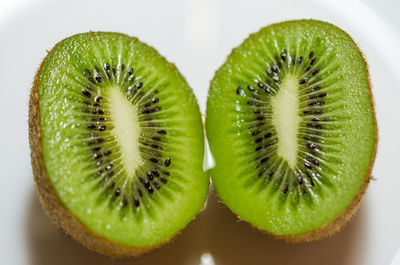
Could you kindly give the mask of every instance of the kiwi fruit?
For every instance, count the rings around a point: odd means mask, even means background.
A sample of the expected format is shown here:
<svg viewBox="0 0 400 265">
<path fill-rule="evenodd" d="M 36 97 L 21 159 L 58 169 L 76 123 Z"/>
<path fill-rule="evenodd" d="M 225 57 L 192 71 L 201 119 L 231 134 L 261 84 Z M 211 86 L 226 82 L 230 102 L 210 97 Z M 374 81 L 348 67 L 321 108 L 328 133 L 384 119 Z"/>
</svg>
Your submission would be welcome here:
<svg viewBox="0 0 400 265">
<path fill-rule="evenodd" d="M 89 32 L 68 37 L 57 44 L 46 56 L 36 74 L 30 96 L 29 115 L 29 134 L 34 178 L 41 202 L 47 213 L 56 224 L 78 241 L 90 249 L 111 256 L 138 255 L 168 241 L 189 223 L 203 207 L 209 190 L 209 179 L 202 166 L 204 149 L 203 128 L 199 107 L 190 87 L 174 65 L 170 63 L 153 48 L 133 37 L 117 33 L 103 32 Z"/>
<path fill-rule="evenodd" d="M 295 242 L 311 241 L 322 238 L 335 232 L 351 217 L 360 204 L 369 183 L 377 145 L 377 129 L 367 63 L 357 45 L 347 33 L 332 24 L 314 20 L 297 20 L 270 25 L 253 34 L 232 52 L 213 78 L 208 96 L 206 118 L 206 133 L 216 165 L 211 171 L 212 182 L 219 197 L 237 216 L 261 230 L 280 238 Z"/>
</svg>

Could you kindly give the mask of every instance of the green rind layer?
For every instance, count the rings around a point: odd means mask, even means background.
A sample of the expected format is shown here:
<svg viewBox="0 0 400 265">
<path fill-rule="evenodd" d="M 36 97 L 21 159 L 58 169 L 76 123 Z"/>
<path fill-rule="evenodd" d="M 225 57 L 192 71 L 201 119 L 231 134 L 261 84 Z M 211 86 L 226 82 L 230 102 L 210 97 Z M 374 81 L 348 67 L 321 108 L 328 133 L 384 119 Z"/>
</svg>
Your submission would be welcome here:
<svg viewBox="0 0 400 265">
<path fill-rule="evenodd" d="M 72 36 L 58 43 L 45 59 L 39 77 L 40 111 L 43 157 L 49 178 L 57 194 L 67 210 L 92 232 L 111 241 L 125 246 L 142 247 L 153 246 L 166 241 L 187 225 L 202 208 L 208 193 L 209 180 L 202 168 L 204 143 L 201 117 L 196 99 L 187 83 L 175 66 L 169 63 L 154 49 L 132 37 L 116 33 L 92 32 Z M 118 55 L 133 62 L 136 70 L 135 74 L 141 81 L 157 85 L 157 77 L 166 82 L 168 86 L 160 88 L 160 95 L 168 96 L 168 102 L 164 105 L 172 111 L 171 117 L 165 117 L 165 126 L 171 129 L 165 137 L 168 144 L 175 146 L 171 154 L 172 160 L 170 181 L 158 191 L 148 196 L 153 196 L 147 205 L 141 205 L 147 209 L 137 220 L 137 214 L 129 213 L 122 218 L 119 211 L 104 202 L 99 202 L 94 182 L 86 181 L 90 161 L 82 160 L 81 149 L 73 144 L 77 137 L 76 108 L 66 95 L 72 91 L 79 95 L 81 87 L 77 91 L 71 80 L 74 74 L 92 66 L 101 67 L 103 62 L 119 62 Z"/>
<path fill-rule="evenodd" d="M 312 20 L 300 20 L 275 24 L 264 28 L 252 35 L 238 47 L 234 49 L 223 66 L 217 71 L 211 85 L 208 97 L 206 119 L 206 131 L 212 153 L 216 161 L 216 166 L 211 171 L 212 181 L 218 195 L 225 204 L 241 218 L 264 230 L 277 235 L 294 235 L 307 233 L 328 224 L 336 217 L 342 214 L 358 193 L 368 174 L 368 170 L 374 154 L 375 132 L 374 116 L 369 91 L 368 70 L 363 57 L 354 41 L 342 30 L 328 23 Z M 323 187 L 319 196 L 314 196 L 314 204 L 298 203 L 294 208 L 288 203 L 281 207 L 276 203 L 275 196 L 271 198 L 268 189 L 263 190 L 245 187 L 248 180 L 255 177 L 254 150 L 249 150 L 249 137 L 248 129 L 243 122 L 248 107 L 236 93 L 238 87 L 257 79 L 262 79 L 266 68 L 258 67 L 269 60 L 263 61 L 266 53 L 265 47 L 275 53 L 281 51 L 275 47 L 274 38 L 278 44 L 286 43 L 285 48 L 296 48 L 295 42 L 318 45 L 299 48 L 305 51 L 314 50 L 317 56 L 328 47 L 333 59 L 340 67 L 335 74 L 340 80 L 340 86 L 342 97 L 337 99 L 343 103 L 343 116 L 347 119 L 341 122 L 339 128 L 340 142 L 336 146 L 339 150 L 337 155 L 342 162 L 336 169 L 336 174 L 331 174 L 327 177 L 333 185 L 329 187 Z M 253 166 L 253 170 L 247 170 Z"/>
</svg>

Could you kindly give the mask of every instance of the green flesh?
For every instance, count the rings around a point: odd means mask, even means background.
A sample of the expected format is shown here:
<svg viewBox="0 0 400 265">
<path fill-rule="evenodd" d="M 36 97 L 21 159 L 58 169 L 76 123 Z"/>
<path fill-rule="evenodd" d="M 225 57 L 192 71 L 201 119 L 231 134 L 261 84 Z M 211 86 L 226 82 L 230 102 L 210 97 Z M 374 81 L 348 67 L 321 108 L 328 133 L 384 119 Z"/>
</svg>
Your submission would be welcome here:
<svg viewBox="0 0 400 265">
<path fill-rule="evenodd" d="M 60 42 L 47 56 L 40 73 L 39 88 L 43 155 L 48 174 L 57 194 L 67 209 L 94 233 L 122 245 L 140 247 L 152 246 L 166 241 L 189 223 L 203 206 L 208 192 L 209 181 L 202 167 L 204 142 L 201 117 L 196 100 L 189 86 L 174 66 L 166 61 L 157 51 L 134 38 L 122 34 L 101 32 L 75 35 Z"/>
<path fill-rule="evenodd" d="M 353 40 L 339 28 L 324 22 L 309 20 L 301 20 L 271 25 L 252 35 L 233 51 L 225 63 L 217 72 L 211 84 L 207 105 L 206 128 L 211 150 L 217 165 L 211 172 L 214 187 L 222 201 L 241 218 L 264 230 L 280 235 L 295 235 L 309 232 L 325 225 L 341 214 L 352 201 L 365 180 L 374 152 L 375 130 L 373 110 L 370 99 L 367 67 L 362 55 Z"/>
</svg>

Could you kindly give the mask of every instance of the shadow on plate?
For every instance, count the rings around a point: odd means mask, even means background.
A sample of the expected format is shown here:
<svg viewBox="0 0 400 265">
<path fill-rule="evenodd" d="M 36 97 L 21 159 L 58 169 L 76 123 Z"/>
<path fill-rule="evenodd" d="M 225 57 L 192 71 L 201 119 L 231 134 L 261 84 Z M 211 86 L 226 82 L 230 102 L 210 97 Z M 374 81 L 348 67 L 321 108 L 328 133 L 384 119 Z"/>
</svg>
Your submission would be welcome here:
<svg viewBox="0 0 400 265">
<path fill-rule="evenodd" d="M 211 253 L 216 265 L 257 264 L 334 265 L 355 265 L 363 263 L 362 259 L 366 234 L 366 201 L 351 222 L 339 233 L 329 238 L 316 242 L 295 244 L 287 243 L 281 240 L 276 240 L 251 228 L 246 222 L 238 222 L 237 218 L 223 205 L 219 201 L 213 190 L 209 197 L 206 209 L 179 235 L 169 244 L 137 258 L 129 258 L 113 259 L 90 251 L 85 248 L 58 229 L 45 214 L 39 202 L 35 192 L 33 192 L 27 208 L 26 233 L 31 265 L 81 265 L 94 264 L 98 265 L 111 264 L 120 265 L 124 264 L 147 265 L 153 264 L 174 265 L 200 265 L 200 258 L 203 253 Z"/>
</svg>

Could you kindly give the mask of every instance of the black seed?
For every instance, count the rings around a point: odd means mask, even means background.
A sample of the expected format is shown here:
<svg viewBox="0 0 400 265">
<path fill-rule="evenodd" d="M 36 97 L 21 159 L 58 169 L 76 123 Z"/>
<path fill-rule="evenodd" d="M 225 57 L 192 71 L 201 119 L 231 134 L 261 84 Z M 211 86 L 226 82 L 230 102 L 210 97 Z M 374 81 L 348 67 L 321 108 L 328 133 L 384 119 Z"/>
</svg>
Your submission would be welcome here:
<svg viewBox="0 0 400 265">
<path fill-rule="evenodd" d="M 149 146 L 155 149 L 162 149 L 162 147 L 155 144 L 152 144 Z"/>
<path fill-rule="evenodd" d="M 256 151 L 260 151 L 262 148 L 262 146 L 258 146 L 255 150 Z"/>
<path fill-rule="evenodd" d="M 154 186 L 158 189 L 160 189 L 161 188 L 159 184 L 156 182 L 155 181 Z"/>
<path fill-rule="evenodd" d="M 157 103 L 159 100 L 159 98 L 153 98 L 152 101 L 153 103 Z"/>
<path fill-rule="evenodd" d="M 317 96 L 320 98 L 327 96 L 327 93 L 324 92 L 320 94 Z"/>
<path fill-rule="evenodd" d="M 97 82 L 102 82 L 102 80 L 101 76 L 96 76 L 95 78 Z"/>
<path fill-rule="evenodd" d="M 120 195 L 121 191 L 118 187 L 115 191 L 115 195 L 118 196 Z"/>
<path fill-rule="evenodd" d="M 167 179 L 166 179 L 162 177 L 160 179 L 162 182 L 166 184 L 167 183 Z"/>
<path fill-rule="evenodd" d="M 249 85 L 247 87 L 249 91 L 254 91 L 255 89 L 253 86 Z"/>
<path fill-rule="evenodd" d="M 161 138 L 157 136 L 152 137 L 152 139 L 156 141 L 161 141 Z"/>
<path fill-rule="evenodd" d="M 314 52 L 312 50 L 309 55 L 310 60 L 314 55 Z"/>
<path fill-rule="evenodd" d="M 83 103 L 90 106 L 91 104 L 89 101 L 85 100 L 84 99 Z"/>
<path fill-rule="evenodd" d="M 308 79 L 306 78 L 302 78 L 299 82 L 299 84 L 304 84 L 308 82 Z"/>
<path fill-rule="evenodd" d="M 255 119 L 260 120 L 264 120 L 266 117 L 262 115 L 259 116 Z"/>
<path fill-rule="evenodd" d="M 312 169 L 312 167 L 310 163 L 309 162 L 305 162 L 304 165 L 306 168 L 311 169 Z"/>
<path fill-rule="evenodd" d="M 140 202 L 138 198 L 135 196 L 134 199 L 134 203 L 136 207 L 139 207 L 140 206 Z"/>
<path fill-rule="evenodd" d="M 306 68 L 305 72 L 307 72 L 312 68 L 310 66 Z"/>
<path fill-rule="evenodd" d="M 97 108 L 101 106 L 97 103 L 96 102 L 93 106 Z"/>
<path fill-rule="evenodd" d="M 315 117 L 311 119 L 313 120 L 311 121 L 319 121 L 321 120 L 317 117 Z"/>
<path fill-rule="evenodd" d="M 259 83 L 256 84 L 261 88 L 264 88 L 264 84 L 259 82 Z"/>
<path fill-rule="evenodd" d="M 110 65 L 107 63 L 104 64 L 104 69 L 106 70 L 110 70 Z"/>
<path fill-rule="evenodd" d="M 253 136 L 257 135 L 261 132 L 259 131 L 254 131 L 250 134 Z"/>
<path fill-rule="evenodd" d="M 309 149 L 315 149 L 316 147 L 316 145 L 312 143 L 308 143 L 307 146 Z"/>
<path fill-rule="evenodd" d="M 155 177 L 159 177 L 160 175 L 158 171 L 156 170 L 152 170 L 151 172 Z"/>
<path fill-rule="evenodd" d="M 138 193 L 140 197 L 143 197 L 143 194 L 141 189 L 137 189 Z"/>
<path fill-rule="evenodd" d="M 116 70 L 117 69 L 113 68 L 112 69 L 113 74 L 116 74 Z"/>
<path fill-rule="evenodd" d="M 149 102 L 145 104 L 144 107 L 146 108 L 150 106 L 151 106 L 151 102 Z"/>
<path fill-rule="evenodd" d="M 83 89 L 82 91 L 81 91 L 83 95 L 89 98 L 91 97 L 91 93 L 88 91 Z"/>
<path fill-rule="evenodd" d="M 272 134 L 270 133 L 268 133 L 264 135 L 264 138 L 270 138 Z"/>
<path fill-rule="evenodd" d="M 298 60 L 298 64 L 301 64 L 303 60 L 303 57 L 301 55 Z"/>
<path fill-rule="evenodd" d="M 126 198 L 124 198 L 123 201 L 123 205 L 121 206 L 126 207 L 128 204 L 128 202 Z"/>
<path fill-rule="evenodd" d="M 168 133 L 165 131 L 165 130 L 161 129 L 157 131 L 158 133 L 164 135 Z"/>
<path fill-rule="evenodd" d="M 108 187 L 111 189 L 113 189 L 115 186 L 115 182 L 112 182 L 110 186 Z"/>
<path fill-rule="evenodd" d="M 133 74 L 133 68 L 131 68 L 128 70 L 128 74 L 131 75 Z"/>
<path fill-rule="evenodd" d="M 102 125 L 98 127 L 99 132 L 100 131 L 104 131 L 106 128 L 106 126 L 104 125 Z"/>
<path fill-rule="evenodd" d="M 254 141 L 257 143 L 259 143 L 263 141 L 263 138 L 259 138 Z"/>
<path fill-rule="evenodd" d="M 111 154 L 113 152 L 109 150 L 108 150 L 103 154 L 107 156 Z"/>
<path fill-rule="evenodd" d="M 316 62 L 316 58 L 312 58 L 310 62 L 310 65 L 312 65 Z"/>
<path fill-rule="evenodd" d="M 279 82 L 279 77 L 275 74 L 272 78 L 275 82 Z"/>
<path fill-rule="evenodd" d="M 267 162 L 269 159 L 270 158 L 266 157 L 260 160 L 260 164 Z"/>
<path fill-rule="evenodd" d="M 303 183 L 303 179 L 302 178 L 300 175 L 297 175 L 297 181 L 300 185 L 301 184 Z"/>
<path fill-rule="evenodd" d="M 147 189 L 149 192 L 150 193 L 152 194 L 154 191 L 154 190 L 150 185 Z"/>
<path fill-rule="evenodd" d="M 283 193 L 286 194 L 288 190 L 288 186 L 287 186 L 283 189 Z"/>
<path fill-rule="evenodd" d="M 272 77 L 272 73 L 271 69 L 267 69 L 266 73 L 267 73 L 268 76 Z"/>
<path fill-rule="evenodd" d="M 142 114 L 150 114 L 151 112 L 151 110 L 149 109 L 143 109 L 142 112 Z"/>
<path fill-rule="evenodd" d="M 104 111 L 99 109 L 99 110 L 94 111 L 93 114 L 97 114 L 100 115 L 104 114 Z"/>
<path fill-rule="evenodd" d="M 282 51 L 281 55 L 280 55 L 282 60 L 285 61 L 286 60 L 286 56 L 287 56 L 285 51 Z"/>
<path fill-rule="evenodd" d="M 91 149 L 93 150 L 91 151 L 96 152 L 98 151 L 102 148 L 100 147 L 95 147 Z"/>
<path fill-rule="evenodd" d="M 304 114 L 308 114 L 312 111 L 308 110 L 304 110 L 303 112 Z"/>
<path fill-rule="evenodd" d="M 242 95 L 243 93 L 243 89 L 239 86 L 236 91 L 236 92 L 238 95 Z"/>
<path fill-rule="evenodd" d="M 121 67 L 122 72 L 125 68 L 125 64 L 122 64 Z"/>
<path fill-rule="evenodd" d="M 113 164 L 109 164 L 105 167 L 106 169 L 107 170 L 111 170 L 113 166 Z"/>
<path fill-rule="evenodd" d="M 94 159 L 98 159 L 102 157 L 103 156 L 99 153 L 95 153 L 93 156 Z"/>
<path fill-rule="evenodd" d="M 104 142 L 104 139 L 102 138 L 98 138 L 97 141 L 99 143 Z"/>
<path fill-rule="evenodd" d="M 92 124 L 90 124 L 86 127 L 89 129 L 93 129 L 96 128 L 96 125 Z"/>
<path fill-rule="evenodd" d="M 319 69 L 317 69 L 313 71 L 312 74 L 313 76 L 319 73 Z"/>
<path fill-rule="evenodd" d="M 96 98 L 95 96 L 95 101 L 100 103 L 103 99 L 101 96 L 97 96 Z"/>
<path fill-rule="evenodd" d="M 319 86 L 314 87 L 313 90 L 316 91 L 320 90 L 321 88 L 321 86 L 317 85 Z"/>
<path fill-rule="evenodd" d="M 164 165 L 167 167 L 170 166 L 171 162 L 171 160 L 172 159 L 168 158 L 164 161 Z"/>
<path fill-rule="evenodd" d="M 276 73 L 278 72 L 278 69 L 276 65 L 272 65 L 271 70 Z"/>
<path fill-rule="evenodd" d="M 271 92 L 269 88 L 267 86 L 264 90 L 266 93 L 271 94 Z"/>
<path fill-rule="evenodd" d="M 308 177 L 310 181 L 312 186 L 314 186 L 315 185 L 313 180 L 309 175 Z"/>
<path fill-rule="evenodd" d="M 158 163 L 158 160 L 157 159 L 152 157 L 153 158 L 151 158 L 148 160 L 154 163 Z"/>
<path fill-rule="evenodd" d="M 142 84 L 144 83 L 140 82 L 138 84 L 137 82 L 136 88 L 139 89 L 144 85 Z"/>
<path fill-rule="evenodd" d="M 306 125 L 307 127 L 311 127 L 312 129 L 313 125 L 312 123 L 307 123 Z"/>
</svg>

